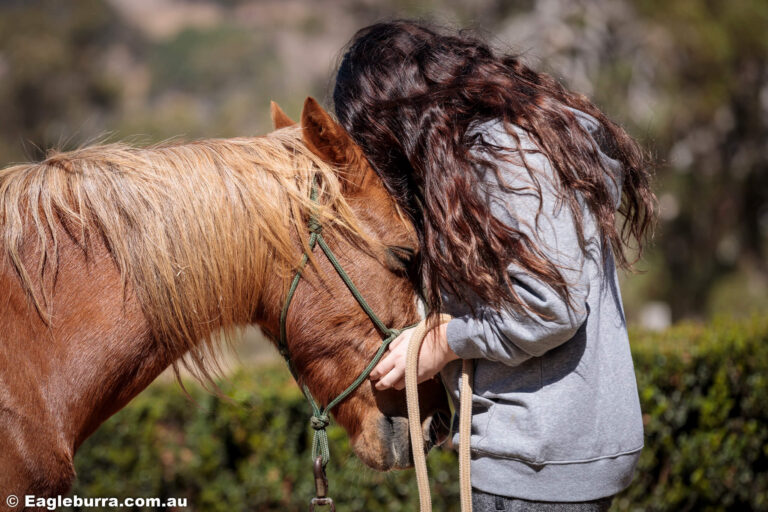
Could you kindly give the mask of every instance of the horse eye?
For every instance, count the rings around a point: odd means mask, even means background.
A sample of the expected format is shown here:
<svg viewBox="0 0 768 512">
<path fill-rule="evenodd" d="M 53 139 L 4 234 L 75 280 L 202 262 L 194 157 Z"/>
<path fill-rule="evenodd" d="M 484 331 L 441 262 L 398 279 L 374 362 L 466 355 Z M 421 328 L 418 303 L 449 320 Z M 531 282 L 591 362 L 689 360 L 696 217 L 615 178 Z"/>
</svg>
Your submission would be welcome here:
<svg viewBox="0 0 768 512">
<path fill-rule="evenodd" d="M 401 260 L 405 262 L 410 262 L 414 257 L 416 252 L 413 248 L 402 246 L 390 246 L 389 251 L 396 257 Z"/>
<path fill-rule="evenodd" d="M 410 266 L 415 256 L 416 252 L 413 248 L 402 246 L 389 246 L 387 249 L 389 260 L 394 264 L 391 266 L 401 269 L 408 269 Z"/>
</svg>

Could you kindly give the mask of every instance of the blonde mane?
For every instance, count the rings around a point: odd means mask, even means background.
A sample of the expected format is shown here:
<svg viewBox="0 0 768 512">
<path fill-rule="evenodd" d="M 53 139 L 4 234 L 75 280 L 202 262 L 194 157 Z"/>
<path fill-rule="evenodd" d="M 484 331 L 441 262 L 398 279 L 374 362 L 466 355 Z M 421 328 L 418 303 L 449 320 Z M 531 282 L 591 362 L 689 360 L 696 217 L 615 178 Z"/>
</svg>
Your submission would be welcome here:
<svg viewBox="0 0 768 512">
<path fill-rule="evenodd" d="M 297 233 L 305 240 L 307 212 L 312 208 L 327 228 L 342 230 L 348 235 L 361 236 L 333 169 L 303 145 L 299 127 L 281 129 L 265 137 L 173 143 L 143 149 L 121 144 L 88 147 L 67 153 L 54 153 L 41 163 L 20 165 L 0 170 L 0 227 L 4 253 L 41 316 L 48 321 L 51 290 L 41 284 L 57 274 L 60 237 L 66 232 L 87 253 L 95 240 L 104 241 L 126 284 L 132 285 L 156 339 L 165 344 L 171 355 L 189 351 L 188 365 L 198 377 L 209 379 L 208 361 L 215 361 L 213 333 L 228 331 L 252 321 L 261 291 L 270 275 L 289 276 L 302 255 L 296 244 Z M 35 232 L 40 262 L 34 272 L 24 262 L 29 260 L 21 246 Z M 312 178 L 317 176 L 322 206 L 309 201 Z"/>
</svg>

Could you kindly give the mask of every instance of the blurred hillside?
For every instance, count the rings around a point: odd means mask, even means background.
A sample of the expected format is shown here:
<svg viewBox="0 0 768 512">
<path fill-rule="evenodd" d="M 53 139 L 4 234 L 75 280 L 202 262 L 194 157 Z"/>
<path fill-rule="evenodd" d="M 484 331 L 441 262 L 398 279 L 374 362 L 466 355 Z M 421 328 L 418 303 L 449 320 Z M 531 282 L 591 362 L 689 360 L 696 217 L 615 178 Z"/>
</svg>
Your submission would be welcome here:
<svg viewBox="0 0 768 512">
<path fill-rule="evenodd" d="M 276 100 L 294 117 L 307 94 L 326 100 L 340 50 L 358 28 L 383 18 L 422 16 L 442 22 L 481 28 L 501 48 L 524 55 L 532 66 L 549 71 L 574 89 L 588 95 L 613 118 L 627 127 L 655 156 L 662 219 L 652 248 L 638 267 L 646 272 L 622 277 L 628 319 L 659 328 L 673 320 L 768 310 L 768 3 L 762 0 L 675 0 L 551 0 L 510 2 L 499 0 L 432 0 L 423 2 L 359 0 L 77 0 L 68 2 L 7 0 L 0 4 L 0 165 L 41 157 L 49 146 L 70 148 L 96 140 L 129 138 L 143 144 L 174 137 L 193 138 L 260 134 L 269 131 L 268 100 Z"/>
</svg>

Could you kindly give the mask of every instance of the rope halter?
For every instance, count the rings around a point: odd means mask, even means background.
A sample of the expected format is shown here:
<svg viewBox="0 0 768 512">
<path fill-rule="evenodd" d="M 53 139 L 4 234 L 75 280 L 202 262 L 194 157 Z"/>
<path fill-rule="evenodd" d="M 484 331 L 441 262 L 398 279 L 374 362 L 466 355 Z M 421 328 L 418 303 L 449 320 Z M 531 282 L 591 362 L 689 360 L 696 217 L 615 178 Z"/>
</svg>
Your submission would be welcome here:
<svg viewBox="0 0 768 512">
<path fill-rule="evenodd" d="M 362 309 L 383 336 L 382 343 L 370 362 L 354 381 L 340 394 L 323 407 L 319 405 L 305 384 L 301 388 L 313 411 L 310 424 L 314 432 L 312 447 L 312 458 L 322 457 L 322 467 L 327 465 L 330 457 L 326 427 L 330 424 L 329 412 L 358 388 L 366 380 L 373 369 L 383 356 L 390 344 L 404 329 L 396 329 L 387 327 L 375 313 L 365 300 L 328 245 L 322 235 L 322 226 L 315 216 L 311 214 L 307 226 L 310 234 L 308 244 L 310 251 L 319 246 Z M 299 378 L 290 356 L 287 344 L 286 323 L 288 310 L 296 291 L 304 269 L 309 259 L 309 254 L 305 251 L 287 293 L 280 317 L 280 336 L 278 342 L 278 350 L 285 360 L 294 378 L 298 382 Z M 317 202 L 317 182 L 313 178 L 310 199 Z"/>
</svg>

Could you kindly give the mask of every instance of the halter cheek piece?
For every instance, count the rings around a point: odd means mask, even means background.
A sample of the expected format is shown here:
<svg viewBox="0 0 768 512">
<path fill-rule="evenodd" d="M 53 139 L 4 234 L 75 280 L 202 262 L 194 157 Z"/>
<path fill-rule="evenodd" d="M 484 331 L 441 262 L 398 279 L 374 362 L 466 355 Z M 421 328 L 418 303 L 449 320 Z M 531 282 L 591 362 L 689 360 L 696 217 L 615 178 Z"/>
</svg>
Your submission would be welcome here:
<svg viewBox="0 0 768 512">
<path fill-rule="evenodd" d="M 413 326 L 397 329 L 387 327 L 372 310 L 326 243 L 322 235 L 322 226 L 312 213 L 308 222 L 309 239 L 308 244 L 310 251 L 319 246 L 355 299 L 383 337 L 381 345 L 369 363 L 356 379 L 340 394 L 323 407 L 319 406 L 306 385 L 301 386 L 302 391 L 310 404 L 313 412 L 310 423 L 314 431 L 312 447 L 312 457 L 315 462 L 315 473 L 317 481 L 317 461 L 319 457 L 323 469 L 329 460 L 329 452 L 326 428 L 330 422 L 329 414 L 332 408 L 339 404 L 360 386 L 368 377 L 370 373 L 383 356 L 391 342 L 404 330 Z M 294 378 L 299 381 L 298 374 L 293 364 L 287 347 L 286 320 L 289 307 L 301 278 L 302 272 L 310 256 L 305 252 L 289 287 L 280 317 L 280 334 L 278 342 L 278 350 L 285 360 Z M 310 198 L 313 202 L 317 200 L 317 182 L 313 180 Z M 318 493 L 318 498 L 329 499 L 322 496 Z"/>
</svg>

